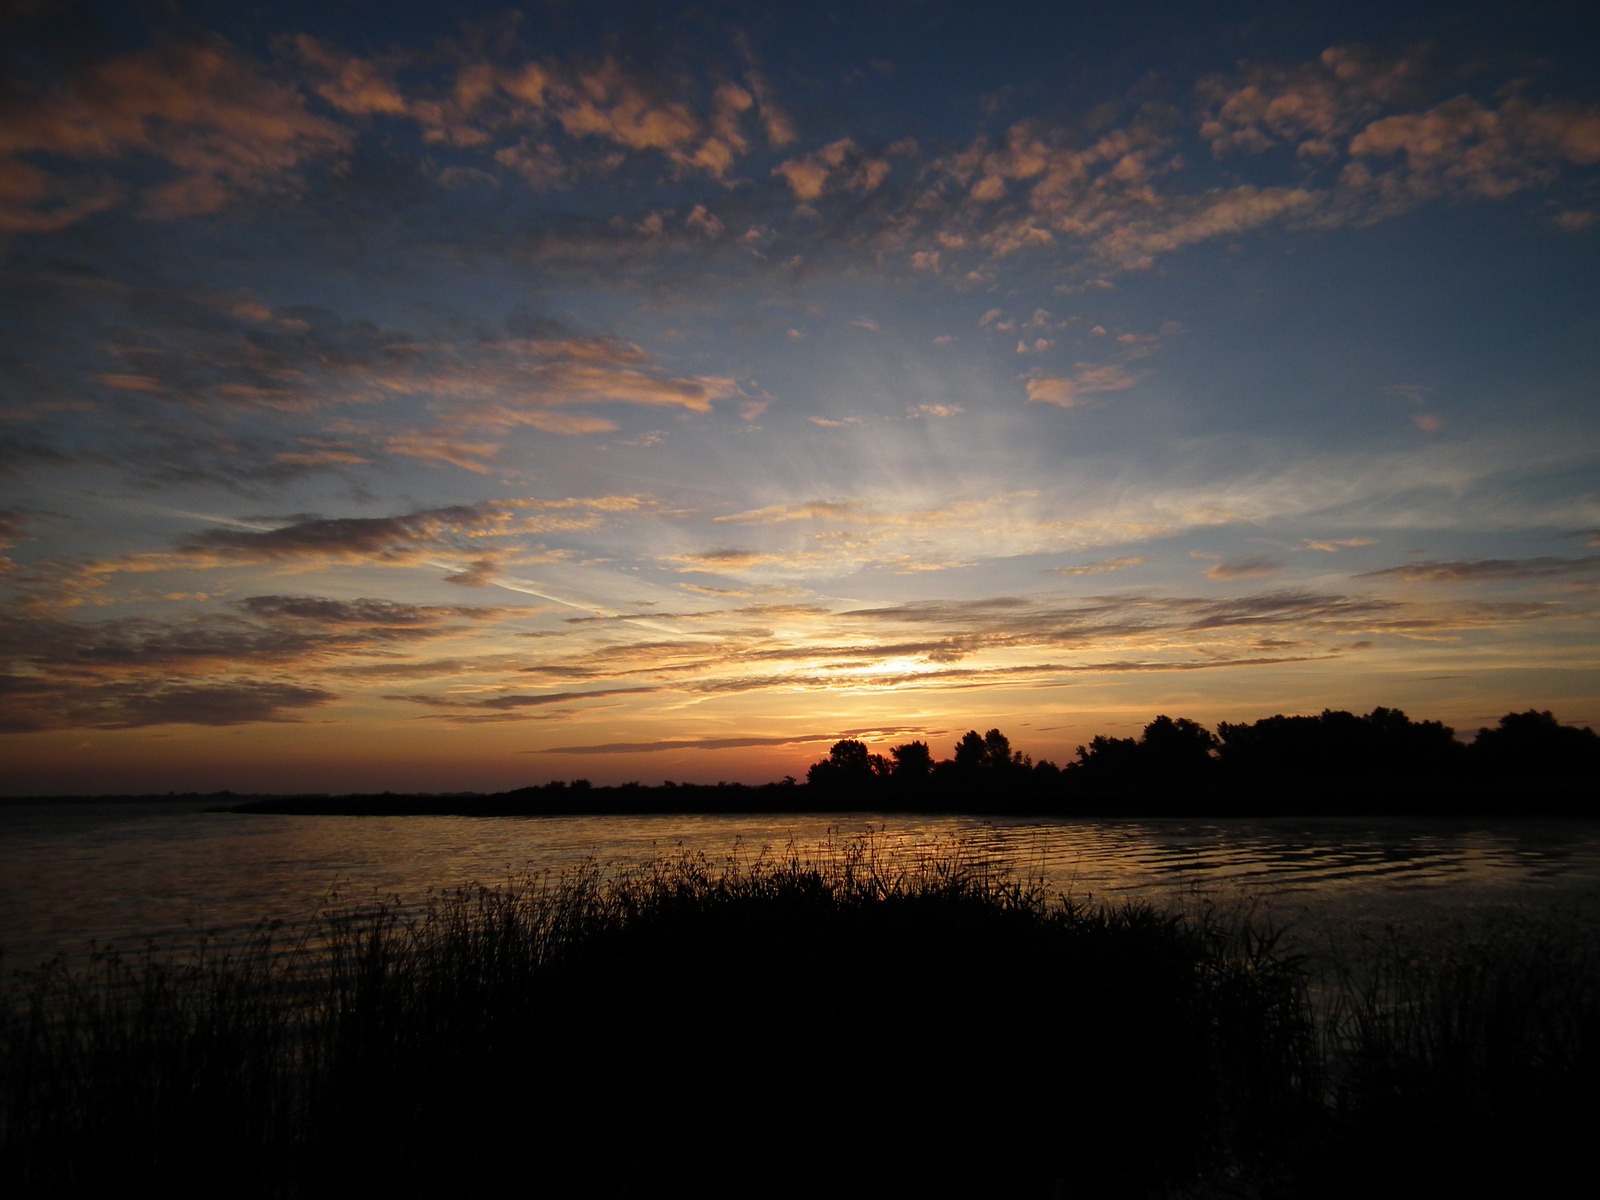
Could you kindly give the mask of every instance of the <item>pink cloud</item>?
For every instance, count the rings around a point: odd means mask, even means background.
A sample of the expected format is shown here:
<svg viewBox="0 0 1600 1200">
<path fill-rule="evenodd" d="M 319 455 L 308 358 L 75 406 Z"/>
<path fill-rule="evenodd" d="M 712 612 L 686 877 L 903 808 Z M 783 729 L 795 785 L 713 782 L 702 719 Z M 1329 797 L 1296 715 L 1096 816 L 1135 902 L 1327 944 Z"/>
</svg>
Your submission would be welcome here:
<svg viewBox="0 0 1600 1200">
<path fill-rule="evenodd" d="M 1145 372 L 1131 372 L 1119 364 L 1094 365 L 1079 363 L 1070 377 L 1036 377 L 1028 381 L 1026 387 L 1028 402 L 1050 404 L 1065 408 L 1080 406 L 1084 396 L 1130 389 L 1149 373 Z"/>
</svg>

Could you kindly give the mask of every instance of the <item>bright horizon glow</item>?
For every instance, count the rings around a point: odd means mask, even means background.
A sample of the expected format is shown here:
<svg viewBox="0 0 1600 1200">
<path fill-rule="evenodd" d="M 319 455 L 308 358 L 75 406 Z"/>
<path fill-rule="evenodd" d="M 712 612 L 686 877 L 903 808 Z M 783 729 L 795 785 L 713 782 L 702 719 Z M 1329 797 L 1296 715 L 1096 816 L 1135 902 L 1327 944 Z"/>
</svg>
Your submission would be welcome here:
<svg viewBox="0 0 1600 1200">
<path fill-rule="evenodd" d="M 5 792 L 495 790 L 558 778 L 759 782 L 796 775 L 845 735 L 878 751 L 919 738 L 943 758 L 966 729 L 1000 727 L 1018 750 L 1064 763 L 1095 733 L 1131 735 L 1159 713 L 1215 722 L 1383 704 L 1469 732 L 1529 706 L 1600 724 L 1600 95 L 1593 24 L 1569 9 L 1314 6 L 1289 19 L 1259 3 L 1221 19 L 1178 4 L 1099 14 L 932 3 L 904 11 L 621 7 L 554 18 L 478 5 L 389 16 L 308 5 L 219 19 L 211 30 L 52 10 L 6 18 L 12 96 L 0 111 L 0 736 Z"/>
</svg>

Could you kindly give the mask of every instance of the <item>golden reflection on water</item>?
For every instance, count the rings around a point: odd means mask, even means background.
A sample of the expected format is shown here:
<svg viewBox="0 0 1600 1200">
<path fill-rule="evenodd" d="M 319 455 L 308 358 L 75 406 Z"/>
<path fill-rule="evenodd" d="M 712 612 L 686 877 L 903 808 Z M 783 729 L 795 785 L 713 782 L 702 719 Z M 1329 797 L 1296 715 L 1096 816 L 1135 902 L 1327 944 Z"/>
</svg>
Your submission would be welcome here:
<svg viewBox="0 0 1600 1200">
<path fill-rule="evenodd" d="M 946 816 L 712 816 L 509 818 L 425 817 L 322 817 L 202 813 L 192 804 L 0 805 L 0 942 L 7 967 L 27 967 L 54 952 L 80 953 L 90 940 L 130 948 L 191 943 L 202 929 L 229 942 L 265 918 L 294 923 L 309 919 L 334 888 L 349 898 L 398 895 L 405 903 L 424 903 L 429 892 L 471 883 L 491 884 L 530 872 L 560 873 L 592 858 L 614 870 L 687 851 L 718 862 L 769 856 L 829 857 L 859 838 L 889 862 L 929 853 L 954 854 L 1009 867 L 1075 899 L 1251 902 L 1273 921 L 1321 929 L 1453 918 L 1475 910 L 1550 908 L 1600 895 L 1600 827 L 1553 821 L 1450 821 L 1346 819 L 1080 821 L 996 820 Z"/>
</svg>

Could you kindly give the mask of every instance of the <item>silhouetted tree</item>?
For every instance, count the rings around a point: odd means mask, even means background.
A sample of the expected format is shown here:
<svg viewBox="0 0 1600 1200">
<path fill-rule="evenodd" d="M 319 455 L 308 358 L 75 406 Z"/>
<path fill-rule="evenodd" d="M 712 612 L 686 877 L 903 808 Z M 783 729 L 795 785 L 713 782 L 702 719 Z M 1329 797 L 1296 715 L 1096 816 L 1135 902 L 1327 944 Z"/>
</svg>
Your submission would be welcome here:
<svg viewBox="0 0 1600 1200">
<path fill-rule="evenodd" d="M 980 736 L 975 730 L 968 731 L 960 740 L 955 749 L 952 775 L 968 783 L 990 785 L 1005 780 L 1016 782 L 1017 775 L 1026 767 L 1031 767 L 1031 760 L 1025 760 L 1023 754 L 1011 752 L 1009 740 L 997 727 Z"/>
<path fill-rule="evenodd" d="M 1455 739 L 1453 729 L 1435 721 L 1412 722 L 1402 710 L 1379 707 L 1362 717 L 1343 710 L 1325 710 L 1318 716 L 1273 716 L 1248 724 L 1219 723 L 1220 761 L 1229 780 L 1247 783 L 1399 778 L 1443 780 L 1458 771 L 1464 748 Z"/>
<path fill-rule="evenodd" d="M 1520 713 L 1508 713 L 1500 718 L 1496 729 L 1480 728 L 1471 747 L 1469 756 L 1475 768 L 1500 780 L 1536 780 L 1540 782 L 1585 782 L 1592 786 L 1600 772 L 1600 738 L 1591 728 L 1562 725 L 1551 712 L 1530 709 Z"/>
<path fill-rule="evenodd" d="M 1192 720 L 1159 715 L 1143 729 L 1140 739 L 1095 736 L 1087 746 L 1078 746 L 1078 762 L 1067 765 L 1067 772 L 1074 781 L 1098 786 L 1139 787 L 1208 783 L 1214 770 L 1213 753 L 1217 740 L 1207 729 Z"/>
<path fill-rule="evenodd" d="M 998 777 L 1010 774 L 1015 770 L 1027 767 L 1031 768 L 1031 760 L 1020 752 L 1012 752 L 1009 740 L 997 727 L 988 731 L 984 736 L 985 756 L 989 770 Z"/>
<path fill-rule="evenodd" d="M 1175 720 L 1163 715 L 1159 715 L 1143 729 L 1140 741 L 1140 753 L 1144 770 L 1151 774 L 1166 777 L 1199 777 L 1210 770 L 1217 739 L 1204 727 L 1190 719 L 1180 718 Z"/>
<path fill-rule="evenodd" d="M 919 740 L 891 748 L 891 754 L 894 760 L 893 776 L 896 780 L 909 785 L 926 783 L 933 770 L 933 760 L 928 744 Z"/>
<path fill-rule="evenodd" d="M 956 745 L 953 760 L 958 772 L 965 774 L 976 774 L 982 771 L 988 762 L 988 753 L 984 738 L 974 730 L 969 730 Z"/>
<path fill-rule="evenodd" d="M 828 758 L 812 764 L 807 773 L 807 783 L 823 787 L 850 788 L 858 789 L 889 779 L 892 773 L 891 763 L 882 756 L 870 753 L 866 745 L 856 739 L 844 739 L 832 745 Z"/>
</svg>

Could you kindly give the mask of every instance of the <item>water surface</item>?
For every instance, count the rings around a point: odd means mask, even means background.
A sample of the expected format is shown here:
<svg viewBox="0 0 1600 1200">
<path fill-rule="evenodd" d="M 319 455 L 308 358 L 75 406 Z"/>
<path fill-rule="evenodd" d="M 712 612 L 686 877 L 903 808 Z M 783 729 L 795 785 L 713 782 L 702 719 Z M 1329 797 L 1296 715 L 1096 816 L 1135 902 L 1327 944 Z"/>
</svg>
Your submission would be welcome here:
<svg viewBox="0 0 1600 1200">
<path fill-rule="evenodd" d="M 81 954 L 91 941 L 126 949 L 190 943 L 201 929 L 231 940 L 264 918 L 298 923 L 311 917 L 333 888 L 352 898 L 393 895 L 415 905 L 434 891 L 474 882 L 492 884 L 526 872 L 560 872 L 591 858 L 618 868 L 686 850 L 718 859 L 795 849 L 805 857 L 865 837 L 884 855 L 957 850 L 1042 877 L 1052 890 L 1092 899 L 1145 898 L 1165 903 L 1253 898 L 1277 921 L 1316 931 L 1399 923 L 1411 927 L 1488 913 L 1558 911 L 1600 900 L 1600 824 L 1570 822 L 1338 818 L 1095 820 L 884 815 L 541 817 L 363 817 L 206 813 L 194 802 L 0 805 L 0 941 L 8 967 L 30 966 L 54 953 Z"/>
</svg>

